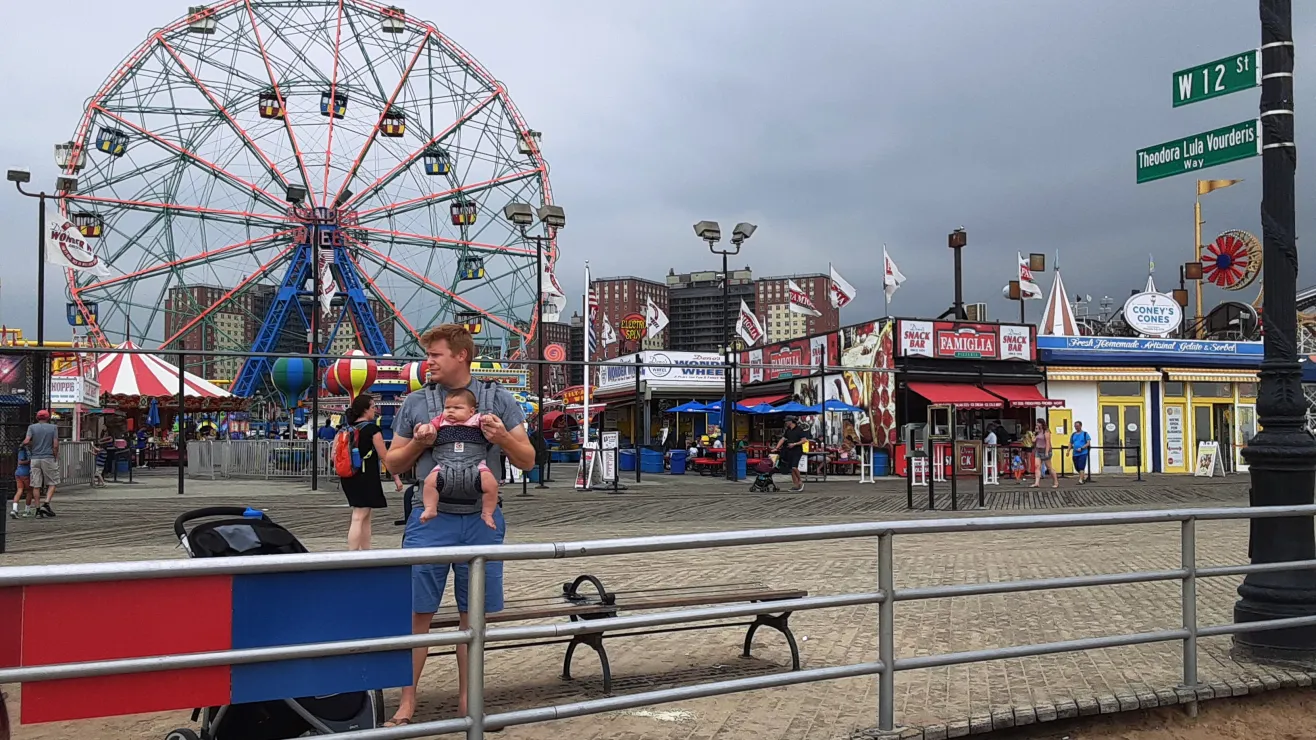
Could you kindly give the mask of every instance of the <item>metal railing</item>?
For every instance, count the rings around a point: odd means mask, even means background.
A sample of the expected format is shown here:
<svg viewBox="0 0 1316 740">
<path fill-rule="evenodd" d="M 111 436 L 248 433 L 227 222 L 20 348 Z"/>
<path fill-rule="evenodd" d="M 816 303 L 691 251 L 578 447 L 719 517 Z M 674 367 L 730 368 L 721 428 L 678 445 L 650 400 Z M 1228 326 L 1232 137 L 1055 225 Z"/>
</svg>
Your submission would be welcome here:
<svg viewBox="0 0 1316 740">
<path fill-rule="evenodd" d="M 330 456 L 331 442 L 323 440 L 248 439 L 244 440 L 203 440 L 190 442 L 188 446 L 187 477 L 213 480 L 224 479 L 310 479 L 313 460 L 318 462 L 320 479 L 334 479 Z"/>
<path fill-rule="evenodd" d="M 394 740 L 463 732 L 469 740 L 482 738 L 485 730 L 759 689 L 870 675 L 878 676 L 877 725 L 884 731 L 895 727 L 895 681 L 897 672 L 986 661 L 1174 641 L 1182 644 L 1182 681 L 1186 687 L 1198 686 L 1197 645 L 1198 638 L 1316 625 L 1316 615 L 1245 623 L 1202 626 L 1197 621 L 1197 579 L 1316 568 L 1316 560 L 1204 567 L 1196 563 L 1196 528 L 1199 521 L 1286 517 L 1312 518 L 1316 505 L 1285 507 L 1219 508 L 894 521 L 536 544 L 373 551 L 123 563 L 24 566 L 0 568 L 0 588 L 20 585 L 397 566 L 424 563 L 470 562 L 469 629 L 443 632 L 299 645 L 0 669 L 0 683 L 77 678 L 464 644 L 469 646 L 467 715 L 460 718 L 344 733 L 343 740 Z M 866 662 L 647 691 L 557 705 L 485 714 L 485 644 L 491 642 L 550 638 L 628 628 L 650 627 L 779 612 L 861 605 L 878 604 L 878 656 Z M 717 606 L 554 624 L 488 627 L 484 610 L 485 568 L 487 561 L 559 559 L 877 537 L 876 589 L 868 592 Z M 1177 580 L 1181 582 L 1181 625 L 1152 631 L 902 658 L 895 656 L 896 602 Z M 1022 530 L 1115 525 L 1160 524 L 1180 523 L 1181 563 L 1174 569 L 908 588 L 894 587 L 893 539 L 898 535 Z M 1186 704 L 1190 714 L 1196 714 L 1196 700 Z"/>
<path fill-rule="evenodd" d="M 61 441 L 56 455 L 59 471 L 61 486 L 89 484 L 92 480 L 95 469 L 95 454 L 91 447 L 91 443 L 86 441 Z"/>
</svg>

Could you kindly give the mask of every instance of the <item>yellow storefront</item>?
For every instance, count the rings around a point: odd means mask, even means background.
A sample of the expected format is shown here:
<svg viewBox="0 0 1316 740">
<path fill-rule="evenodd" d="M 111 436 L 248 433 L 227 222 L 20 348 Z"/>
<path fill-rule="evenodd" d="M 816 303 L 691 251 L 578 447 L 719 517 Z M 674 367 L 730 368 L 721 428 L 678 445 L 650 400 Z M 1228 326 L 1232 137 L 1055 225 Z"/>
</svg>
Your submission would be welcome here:
<svg viewBox="0 0 1316 740">
<path fill-rule="evenodd" d="M 1209 441 L 1218 443 L 1225 468 L 1228 472 L 1242 472 L 1248 469 L 1241 452 L 1257 431 L 1256 401 L 1258 376 L 1256 371 L 1244 370 L 1164 368 L 1165 378 L 1162 386 L 1165 439 L 1168 447 L 1175 424 L 1181 425 L 1186 451 L 1182 460 L 1167 454 L 1164 468 L 1166 472 L 1191 472 L 1199 443 Z"/>
<path fill-rule="evenodd" d="M 1073 422 L 1081 422 L 1090 436 L 1093 451 L 1089 464 L 1093 472 L 1150 472 L 1154 461 L 1148 452 L 1152 438 L 1149 428 L 1151 387 L 1162 379 L 1161 373 L 1153 368 L 1077 367 L 1050 366 L 1046 368 L 1048 397 L 1064 399 L 1066 408 L 1051 410 L 1050 419 L 1053 434 L 1066 434 L 1062 429 L 1071 427 Z"/>
</svg>

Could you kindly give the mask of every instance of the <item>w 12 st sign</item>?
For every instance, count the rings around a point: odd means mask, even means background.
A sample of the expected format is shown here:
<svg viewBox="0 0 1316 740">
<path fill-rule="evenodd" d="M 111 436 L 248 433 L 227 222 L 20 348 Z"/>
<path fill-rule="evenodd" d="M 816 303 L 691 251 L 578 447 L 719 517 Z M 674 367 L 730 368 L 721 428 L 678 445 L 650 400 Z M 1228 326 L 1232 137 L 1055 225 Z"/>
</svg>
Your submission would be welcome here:
<svg viewBox="0 0 1316 740">
<path fill-rule="evenodd" d="M 1175 72 L 1172 76 L 1173 91 L 1172 96 L 1173 108 L 1261 86 L 1260 51 L 1255 49 L 1246 52 Z"/>
<path fill-rule="evenodd" d="M 1230 126 L 1178 139 L 1136 151 L 1136 169 L 1137 183 L 1142 183 L 1260 155 L 1261 148 L 1260 119 L 1253 119 Z"/>
</svg>

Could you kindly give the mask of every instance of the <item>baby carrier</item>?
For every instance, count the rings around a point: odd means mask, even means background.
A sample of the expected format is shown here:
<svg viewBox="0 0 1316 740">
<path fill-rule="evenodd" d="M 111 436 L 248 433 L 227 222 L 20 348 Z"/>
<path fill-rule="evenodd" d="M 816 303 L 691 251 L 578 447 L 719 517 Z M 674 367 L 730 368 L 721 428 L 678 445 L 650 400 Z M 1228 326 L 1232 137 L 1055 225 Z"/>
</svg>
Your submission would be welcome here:
<svg viewBox="0 0 1316 740">
<path fill-rule="evenodd" d="M 429 453 L 440 470 L 438 477 L 439 491 L 438 512 L 463 515 L 481 512 L 482 495 L 479 463 L 486 460 L 491 445 L 479 427 L 443 426 L 438 429 L 435 442 Z M 477 413 L 485 413 L 491 409 L 496 392 L 501 387 L 494 381 L 481 381 L 477 391 Z M 441 393 L 436 384 L 427 384 L 423 390 L 431 419 L 441 416 L 446 392 Z M 417 486 L 412 486 L 408 491 L 404 504 L 404 521 L 409 519 Z"/>
</svg>

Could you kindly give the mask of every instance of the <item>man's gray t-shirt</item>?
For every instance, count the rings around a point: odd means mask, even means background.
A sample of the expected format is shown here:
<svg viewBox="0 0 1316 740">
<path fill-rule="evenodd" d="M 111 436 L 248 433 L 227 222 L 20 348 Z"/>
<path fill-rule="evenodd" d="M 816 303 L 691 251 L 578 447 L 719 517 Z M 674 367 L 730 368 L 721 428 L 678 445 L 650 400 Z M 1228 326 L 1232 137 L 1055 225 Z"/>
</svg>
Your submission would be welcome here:
<svg viewBox="0 0 1316 740">
<path fill-rule="evenodd" d="M 30 437 L 29 452 L 31 459 L 51 459 L 55 457 L 54 445 L 57 439 L 58 431 L 54 424 L 43 422 L 39 422 L 29 425 L 25 436 Z"/>
<path fill-rule="evenodd" d="M 440 386 L 434 391 L 436 410 L 432 411 L 427 397 L 430 389 L 424 388 L 408 394 L 393 419 L 392 430 L 395 437 L 412 438 L 415 425 L 431 422 L 435 416 L 440 415 L 448 390 Z M 523 409 L 510 392 L 500 386 L 485 390 L 486 382 L 474 378 L 467 387 L 476 397 L 479 405 L 478 412 L 491 414 L 498 417 L 507 429 L 511 430 L 524 423 L 525 418 Z M 427 451 L 416 461 L 415 470 L 417 478 L 423 480 L 434 467 L 433 455 Z M 491 444 L 485 462 L 496 477 L 500 473 L 501 448 Z"/>
</svg>

